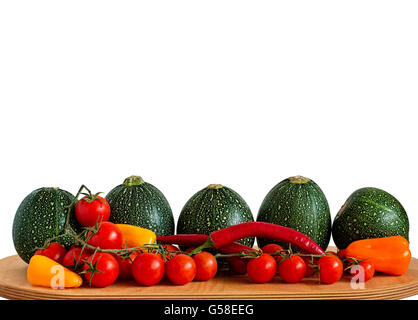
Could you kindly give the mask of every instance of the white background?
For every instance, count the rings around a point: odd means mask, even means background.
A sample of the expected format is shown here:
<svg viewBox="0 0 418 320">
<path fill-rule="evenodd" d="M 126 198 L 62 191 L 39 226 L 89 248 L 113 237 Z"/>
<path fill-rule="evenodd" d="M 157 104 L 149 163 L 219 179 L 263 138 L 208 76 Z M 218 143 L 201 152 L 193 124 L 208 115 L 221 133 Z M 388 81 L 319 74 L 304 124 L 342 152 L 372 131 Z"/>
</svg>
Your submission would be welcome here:
<svg viewBox="0 0 418 320">
<path fill-rule="evenodd" d="M 35 188 L 46 186 L 58 186 L 73 193 L 84 183 L 94 191 L 107 192 L 129 175 L 136 174 L 158 187 L 167 196 L 176 217 L 190 196 L 210 183 L 221 183 L 239 192 L 248 203 L 255 217 L 266 193 L 279 181 L 293 175 L 303 175 L 315 180 L 327 195 L 333 218 L 350 193 L 361 187 L 370 186 L 382 188 L 397 197 L 409 214 L 411 229 L 410 237 L 412 253 L 418 255 L 417 151 L 418 61 L 418 2 L 410 1 L 239 1 L 70 1 L 3 1 L 0 5 L 0 137 L 1 141 L 0 192 L 0 257 L 15 254 L 11 236 L 13 218 L 20 201 Z"/>
</svg>

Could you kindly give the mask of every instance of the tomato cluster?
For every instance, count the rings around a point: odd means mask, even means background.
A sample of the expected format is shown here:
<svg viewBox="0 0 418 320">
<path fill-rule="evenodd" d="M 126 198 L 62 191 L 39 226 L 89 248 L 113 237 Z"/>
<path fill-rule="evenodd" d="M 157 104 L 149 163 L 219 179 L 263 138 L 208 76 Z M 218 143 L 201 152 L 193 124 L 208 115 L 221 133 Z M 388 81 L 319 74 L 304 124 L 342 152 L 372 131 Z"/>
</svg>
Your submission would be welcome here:
<svg viewBox="0 0 418 320">
<path fill-rule="evenodd" d="M 75 216 L 80 225 L 86 227 L 86 242 L 89 247 L 99 249 L 94 251 L 85 246 L 72 246 L 68 251 L 60 244 L 53 242 L 47 248 L 38 250 L 35 254 L 44 255 L 72 270 L 81 274 L 90 285 L 96 287 L 106 287 L 118 280 L 134 279 L 138 284 L 149 286 L 157 284 L 165 277 L 174 284 L 183 285 L 193 280 L 206 281 L 214 277 L 217 272 L 217 261 L 213 255 L 207 252 L 200 252 L 192 257 L 188 254 L 183 254 L 178 247 L 171 245 L 163 245 L 163 251 L 152 248 L 136 252 L 130 252 L 125 256 L 114 253 L 123 248 L 123 234 L 117 225 L 108 221 L 110 214 L 110 207 L 105 199 L 97 195 L 89 194 L 79 200 L 75 208 Z"/>
<path fill-rule="evenodd" d="M 214 256 L 207 252 L 198 253 L 192 257 L 185 254 L 175 254 L 180 249 L 172 245 L 164 245 L 164 258 L 159 252 L 135 252 L 126 257 L 101 253 L 94 257 L 88 257 L 87 253 L 79 260 L 86 261 L 83 267 L 85 277 L 89 279 L 92 285 L 101 287 L 112 283 L 117 278 L 121 280 L 133 278 L 139 284 L 148 286 L 157 284 L 166 276 L 173 284 L 183 285 L 193 280 L 206 281 L 214 277 L 217 271 L 217 262 Z M 107 221 L 110 216 L 110 209 L 105 199 L 97 196 L 93 197 L 86 196 L 79 201 L 76 206 L 76 217 L 80 224 L 87 227 L 93 227 L 100 221 L 100 227 L 88 240 L 89 245 L 103 249 L 118 249 L 122 247 L 122 236 L 116 225 Z M 74 266 L 80 254 L 80 248 L 74 248 L 71 254 L 71 266 Z M 95 266 L 100 271 L 92 275 Z"/>
<path fill-rule="evenodd" d="M 104 252 L 92 252 L 90 249 L 74 246 L 73 245 L 67 252 L 64 247 L 57 243 L 51 243 L 47 249 L 37 251 L 37 254 L 45 255 L 70 269 L 81 273 L 91 286 L 98 287 L 106 287 L 118 280 L 124 280 L 133 279 L 139 284 L 146 286 L 154 285 L 160 282 L 164 276 L 173 283 L 179 285 L 184 285 L 194 280 L 203 281 L 209 280 L 215 276 L 217 272 L 217 261 L 213 255 L 207 252 L 200 252 L 192 257 L 186 254 L 176 254 L 171 251 L 165 251 L 165 261 L 162 254 L 153 252 L 131 252 L 128 257 L 122 257 L 118 255 Z M 108 244 L 110 239 L 115 239 L 115 230 L 107 223 L 102 231 L 102 225 L 96 235 L 101 235 L 96 239 L 98 248 L 103 244 Z M 177 252 L 180 250 L 173 246 L 164 246 Z"/>
<path fill-rule="evenodd" d="M 277 273 L 282 281 L 289 283 L 295 283 L 300 282 L 303 278 L 312 276 L 317 272 L 319 275 L 319 281 L 324 284 L 331 284 L 339 281 L 342 277 L 345 270 L 353 276 L 357 276 L 361 275 L 363 281 L 367 281 L 373 277 L 374 273 L 374 269 L 373 264 L 367 261 L 359 261 L 345 257 L 343 252 L 327 252 L 322 256 L 316 256 L 305 254 L 294 254 L 290 251 L 283 250 L 282 247 L 276 244 L 269 244 L 261 248 L 262 253 L 260 256 L 250 259 L 244 259 L 235 257 L 228 259 L 234 272 L 241 274 L 247 273 L 249 278 L 256 283 L 265 283 L 271 281 Z"/>
<path fill-rule="evenodd" d="M 160 254 L 150 253 L 143 253 L 138 255 L 134 260 L 132 264 L 132 273 L 135 280 L 142 285 L 154 285 L 160 282 L 164 276 L 174 284 L 179 285 L 184 285 L 194 280 L 205 281 L 209 280 L 215 276 L 217 271 L 217 262 L 214 256 L 207 252 L 200 252 L 192 257 L 186 254 L 170 254 L 166 256 L 166 261 L 163 260 Z"/>
</svg>

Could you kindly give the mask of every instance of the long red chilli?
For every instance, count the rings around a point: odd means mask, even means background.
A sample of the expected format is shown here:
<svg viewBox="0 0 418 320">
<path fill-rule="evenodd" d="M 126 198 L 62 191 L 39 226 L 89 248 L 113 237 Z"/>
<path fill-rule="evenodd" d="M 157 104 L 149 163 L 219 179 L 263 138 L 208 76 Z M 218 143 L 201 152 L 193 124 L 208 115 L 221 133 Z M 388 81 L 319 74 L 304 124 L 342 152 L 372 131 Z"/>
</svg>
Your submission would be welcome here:
<svg viewBox="0 0 418 320">
<path fill-rule="evenodd" d="M 182 246 L 190 247 L 194 247 L 199 246 L 205 243 L 208 239 L 208 235 L 200 234 L 177 234 L 179 235 L 157 236 L 157 242 L 165 244 L 176 244 Z M 228 254 L 237 253 L 244 251 L 249 251 L 253 250 L 251 247 L 235 242 L 218 249 L 220 252 Z"/>
<path fill-rule="evenodd" d="M 215 247 L 224 253 L 237 253 L 246 250 L 252 250 L 252 248 L 235 242 L 243 238 L 250 237 L 261 237 L 292 244 L 305 252 L 315 254 L 324 254 L 324 251 L 311 239 L 305 235 L 299 232 L 289 228 L 274 224 L 262 222 L 249 222 L 231 226 L 211 233 L 209 240 L 207 235 L 199 234 L 183 234 L 157 237 L 157 241 L 161 243 L 171 243 L 190 247 L 199 246 L 203 246 L 204 248 Z"/>
<path fill-rule="evenodd" d="M 239 253 L 245 251 L 250 251 L 254 250 L 254 249 L 248 246 L 241 244 L 237 242 L 233 242 L 233 243 L 227 245 L 223 247 L 218 248 L 218 250 L 222 253 L 228 254 Z"/>
<path fill-rule="evenodd" d="M 260 237 L 287 243 L 291 243 L 305 252 L 313 254 L 324 254 L 324 250 L 317 245 L 314 241 L 302 233 L 286 227 L 270 223 L 260 222 L 246 222 L 239 224 L 230 226 L 211 233 L 207 242 L 212 242 L 207 244 L 209 247 L 222 248 L 238 240 L 249 237 Z"/>
<path fill-rule="evenodd" d="M 178 235 L 158 236 L 157 237 L 157 242 L 165 244 L 176 244 L 181 246 L 192 247 L 198 246 L 201 245 L 207 241 L 208 237 L 208 235 L 202 234 L 176 234 Z"/>
</svg>

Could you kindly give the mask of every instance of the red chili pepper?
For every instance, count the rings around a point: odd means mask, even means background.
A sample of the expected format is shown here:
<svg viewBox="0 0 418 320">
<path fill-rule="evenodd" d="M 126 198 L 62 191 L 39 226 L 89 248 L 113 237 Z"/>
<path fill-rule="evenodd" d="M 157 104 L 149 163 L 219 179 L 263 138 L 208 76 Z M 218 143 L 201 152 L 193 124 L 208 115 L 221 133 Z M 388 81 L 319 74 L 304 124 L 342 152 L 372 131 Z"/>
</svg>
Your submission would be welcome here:
<svg viewBox="0 0 418 320">
<path fill-rule="evenodd" d="M 234 242 L 218 249 L 221 252 L 227 254 L 239 253 L 245 251 L 253 251 L 254 249 L 250 247 L 237 242 Z"/>
<path fill-rule="evenodd" d="M 157 237 L 157 241 L 158 243 L 169 244 L 176 244 L 181 246 L 190 247 L 197 246 L 201 245 L 207 241 L 208 237 L 208 235 L 202 234 L 176 234 L 178 235 L 158 236 Z"/>
<path fill-rule="evenodd" d="M 209 236 L 202 234 L 177 234 L 179 235 L 157 236 L 157 242 L 165 244 L 176 244 L 182 246 L 190 247 L 199 246 L 203 244 L 208 240 Z M 236 242 L 235 242 L 223 247 L 218 249 L 220 252 L 228 254 L 233 253 L 239 253 L 243 251 L 250 251 L 254 249 L 250 247 Z"/>
<path fill-rule="evenodd" d="M 270 223 L 260 222 L 248 222 L 234 225 L 212 232 L 206 242 L 191 252 L 197 252 L 205 248 L 222 248 L 238 240 L 249 237 L 261 237 L 282 242 L 289 243 L 308 253 L 315 254 L 324 254 L 324 250 L 317 245 L 314 241 L 302 233 L 286 227 Z"/>
</svg>

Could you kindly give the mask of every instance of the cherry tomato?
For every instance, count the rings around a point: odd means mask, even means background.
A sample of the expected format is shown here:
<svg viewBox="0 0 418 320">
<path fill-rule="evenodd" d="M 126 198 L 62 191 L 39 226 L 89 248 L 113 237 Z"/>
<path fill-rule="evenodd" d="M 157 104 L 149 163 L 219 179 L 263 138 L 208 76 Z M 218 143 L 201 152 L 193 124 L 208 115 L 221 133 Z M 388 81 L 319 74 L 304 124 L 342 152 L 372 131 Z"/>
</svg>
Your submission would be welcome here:
<svg viewBox="0 0 418 320">
<path fill-rule="evenodd" d="M 283 259 L 278 268 L 278 273 L 282 280 L 288 283 L 296 283 L 301 281 L 305 277 L 306 273 L 306 264 L 304 260 L 300 256 L 292 254 L 289 258 Z"/>
<path fill-rule="evenodd" d="M 84 248 L 83 252 L 81 247 L 72 247 L 65 255 L 62 262 L 62 265 L 68 268 L 73 269 L 77 269 L 78 266 L 82 266 L 86 260 L 90 257 L 92 253 L 89 249 L 85 248 Z"/>
<path fill-rule="evenodd" d="M 346 250 L 345 249 L 342 249 L 338 250 L 337 254 L 341 261 L 342 260 L 345 258 L 345 254 Z"/>
<path fill-rule="evenodd" d="M 165 252 L 165 256 L 166 260 L 168 260 L 177 254 L 173 252 L 180 251 L 180 250 L 177 246 L 169 244 L 166 244 L 162 246 L 164 247 L 164 248 L 170 252 Z"/>
<path fill-rule="evenodd" d="M 279 252 L 283 251 L 283 250 L 282 246 L 278 245 L 279 244 L 275 244 L 271 243 L 273 244 L 268 244 L 261 248 L 264 254 L 265 253 L 271 254 L 272 253 Z"/>
<path fill-rule="evenodd" d="M 171 251 L 180 251 L 178 247 L 174 245 L 170 244 L 164 244 L 163 246 L 166 250 Z"/>
<path fill-rule="evenodd" d="M 40 249 L 35 252 L 35 255 L 42 255 L 47 257 L 61 264 L 64 257 L 67 252 L 67 250 L 61 245 L 57 243 L 50 243 L 48 247 L 45 249 Z"/>
<path fill-rule="evenodd" d="M 244 259 L 237 257 L 230 257 L 226 260 L 230 263 L 232 271 L 237 274 L 242 275 L 246 274 L 247 272 L 247 267 L 248 259 Z"/>
<path fill-rule="evenodd" d="M 357 265 L 353 265 L 350 269 L 350 272 L 353 277 L 357 275 L 360 277 L 359 281 L 363 281 L 366 282 L 372 278 L 374 276 L 375 272 L 375 268 L 374 264 L 366 260 L 362 261 Z M 362 279 L 360 278 L 365 277 Z"/>
<path fill-rule="evenodd" d="M 99 247 L 102 249 L 119 249 L 122 247 L 123 243 L 122 233 L 118 227 L 114 224 L 106 221 L 107 222 L 102 222 L 99 228 L 97 233 L 92 235 L 88 241 L 88 245 L 89 244 L 95 247 Z"/>
<path fill-rule="evenodd" d="M 342 276 L 343 272 L 343 264 L 340 259 L 336 256 L 332 255 L 325 255 L 318 260 L 318 263 L 321 283 L 327 284 L 331 284 L 336 282 L 340 280 Z"/>
<path fill-rule="evenodd" d="M 85 279 L 94 287 L 106 287 L 115 282 L 118 276 L 119 270 L 119 265 L 116 259 L 111 254 L 102 252 L 97 252 L 88 258 L 88 259 L 83 266 L 83 270 L 87 272 L 83 274 Z M 101 272 L 92 272 L 94 267 Z"/>
<path fill-rule="evenodd" d="M 196 265 L 196 274 L 195 279 L 201 281 L 206 281 L 212 278 L 216 275 L 217 271 L 217 261 L 216 259 L 211 253 L 203 251 L 193 256 L 193 259 Z"/>
<path fill-rule="evenodd" d="M 101 223 L 108 220 L 110 216 L 110 207 L 108 203 L 105 198 L 99 196 L 95 196 L 95 199 L 90 199 L 89 197 L 85 196 L 78 201 L 75 208 L 75 215 L 77 220 L 82 226 L 87 227 L 91 227 Z"/>
<path fill-rule="evenodd" d="M 152 253 L 141 253 L 136 256 L 132 264 L 132 274 L 137 283 L 142 285 L 151 286 L 156 284 L 160 282 L 164 275 L 165 267 L 164 261 L 162 259 L 159 255 Z"/>
<path fill-rule="evenodd" d="M 167 250 L 163 253 L 165 253 L 165 261 L 169 260 L 171 258 L 177 254 L 173 252 L 181 251 L 180 250 L 177 246 L 170 244 L 163 244 L 165 245 L 161 245 Z M 163 255 L 153 248 L 151 248 L 147 250 L 150 253 L 158 254 L 162 259 L 163 257 Z"/>
<path fill-rule="evenodd" d="M 136 252 L 132 252 L 129 256 L 129 258 L 123 258 L 118 255 L 114 255 L 119 265 L 119 271 L 118 280 L 128 280 L 133 278 L 132 271 L 132 264 L 137 254 Z"/>
<path fill-rule="evenodd" d="M 268 244 L 261 248 L 261 249 L 263 253 L 271 254 L 274 253 L 278 253 L 282 251 L 283 251 L 283 247 L 277 244 Z M 274 257 L 277 263 L 280 263 L 282 257 L 278 255 L 276 255 L 272 257 Z"/>
<path fill-rule="evenodd" d="M 325 254 L 330 255 L 337 256 L 338 258 L 338 254 L 336 252 L 332 251 L 326 251 Z"/>
<path fill-rule="evenodd" d="M 317 265 L 318 258 L 314 258 L 307 256 L 302 257 L 306 265 L 306 272 L 305 277 L 310 277 L 315 274 L 316 271 L 314 267 L 312 267 Z"/>
<path fill-rule="evenodd" d="M 277 269 L 277 263 L 275 259 L 269 254 L 263 253 L 262 255 L 256 258 L 251 258 L 247 265 L 247 272 L 249 277 L 253 282 L 258 283 L 264 283 L 268 282 L 272 280 L 276 273 Z"/>
<path fill-rule="evenodd" d="M 166 273 L 169 280 L 175 284 L 179 285 L 183 285 L 188 283 L 192 281 L 195 277 L 196 273 L 196 265 L 194 261 L 190 256 L 183 254 L 176 255 L 166 262 Z"/>
</svg>

